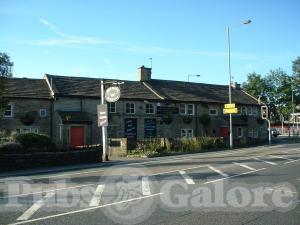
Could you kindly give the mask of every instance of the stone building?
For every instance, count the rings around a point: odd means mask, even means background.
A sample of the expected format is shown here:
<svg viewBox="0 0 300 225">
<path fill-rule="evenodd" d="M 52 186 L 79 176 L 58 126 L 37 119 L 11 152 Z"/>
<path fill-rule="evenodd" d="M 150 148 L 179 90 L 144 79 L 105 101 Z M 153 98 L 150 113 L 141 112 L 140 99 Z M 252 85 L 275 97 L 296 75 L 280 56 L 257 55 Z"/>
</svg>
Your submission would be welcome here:
<svg viewBox="0 0 300 225">
<path fill-rule="evenodd" d="M 5 87 L 4 96 L 9 101 L 2 118 L 0 118 L 0 129 L 1 133 L 9 135 L 12 133 L 17 133 L 15 134 L 32 132 L 35 133 L 42 133 L 47 135 L 51 137 L 52 133 L 51 130 L 52 128 L 51 123 L 52 125 L 51 102 L 52 102 L 50 92 L 47 84 L 45 80 L 39 79 L 15 78 L 7 79 Z"/>
<path fill-rule="evenodd" d="M 207 84 L 157 79 L 152 78 L 151 69 L 141 66 L 138 70 L 138 81 L 125 81 L 120 85 L 121 97 L 118 102 L 108 104 L 109 120 L 108 134 L 112 138 L 140 139 L 155 137 L 179 138 L 184 137 L 211 136 L 228 138 L 229 116 L 223 114 L 224 104 L 228 103 L 228 85 Z M 100 143 L 101 130 L 97 125 L 97 105 L 101 102 L 100 83 L 101 79 L 82 77 L 71 77 L 46 74 L 42 80 L 26 79 L 10 79 L 7 95 L 10 99 L 10 103 L 1 122 L 1 129 L 13 130 L 19 133 L 30 131 L 44 133 L 52 137 L 53 141 L 60 146 L 76 146 L 96 144 Z M 258 100 L 248 94 L 236 84 L 232 86 L 232 100 L 239 109 L 239 114 L 233 114 L 233 133 L 234 143 L 248 143 L 267 138 L 267 130 L 266 123 L 260 119 L 260 107 Z M 27 111 L 34 111 L 36 116 L 31 125 L 24 125 L 19 118 Z M 104 78 L 104 82 L 112 81 Z"/>
<path fill-rule="evenodd" d="M 118 102 L 108 104 L 109 118 L 109 125 L 108 129 L 109 137 L 114 138 L 142 139 L 153 137 L 167 137 L 174 138 L 204 136 L 228 137 L 229 116 L 223 114 L 224 104 L 228 103 L 228 86 L 154 79 L 151 78 L 151 69 L 143 67 L 138 69 L 138 81 L 125 81 L 120 87 L 122 96 Z M 46 74 L 45 79 L 49 85 L 53 99 L 53 138 L 55 142 L 64 145 L 83 145 L 100 143 L 100 129 L 97 125 L 97 106 L 100 102 L 100 79 L 81 77 L 58 76 Z M 257 100 L 242 90 L 238 85 L 233 85 L 232 90 L 232 100 L 239 109 L 239 114 L 233 115 L 233 135 L 235 143 L 242 143 L 253 142 L 259 139 L 265 139 L 267 135 L 266 124 L 260 118 L 260 106 Z M 106 82 L 111 80 L 103 80 Z"/>
</svg>

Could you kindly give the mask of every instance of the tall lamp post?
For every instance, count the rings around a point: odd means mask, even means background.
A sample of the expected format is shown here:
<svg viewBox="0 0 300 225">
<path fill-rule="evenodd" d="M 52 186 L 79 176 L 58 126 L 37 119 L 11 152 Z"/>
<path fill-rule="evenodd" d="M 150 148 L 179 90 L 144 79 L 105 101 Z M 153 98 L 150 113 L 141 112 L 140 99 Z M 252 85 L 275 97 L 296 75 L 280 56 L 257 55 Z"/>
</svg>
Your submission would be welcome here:
<svg viewBox="0 0 300 225">
<path fill-rule="evenodd" d="M 231 65 L 231 49 L 230 32 L 230 28 L 231 27 L 227 26 L 227 31 L 228 49 L 228 63 L 229 81 L 229 104 L 233 103 L 232 102 L 232 98 L 231 89 L 232 82 Z M 233 140 L 232 123 L 232 115 L 230 112 L 229 116 L 230 130 L 229 128 L 230 136 L 230 148 L 233 148 Z M 247 20 L 242 23 L 245 25 L 249 24 L 253 21 L 249 20 Z"/>
<path fill-rule="evenodd" d="M 196 74 L 198 75 L 189 74 L 188 77 L 188 83 L 189 81 L 191 76 L 200 77 L 201 75 Z"/>
</svg>

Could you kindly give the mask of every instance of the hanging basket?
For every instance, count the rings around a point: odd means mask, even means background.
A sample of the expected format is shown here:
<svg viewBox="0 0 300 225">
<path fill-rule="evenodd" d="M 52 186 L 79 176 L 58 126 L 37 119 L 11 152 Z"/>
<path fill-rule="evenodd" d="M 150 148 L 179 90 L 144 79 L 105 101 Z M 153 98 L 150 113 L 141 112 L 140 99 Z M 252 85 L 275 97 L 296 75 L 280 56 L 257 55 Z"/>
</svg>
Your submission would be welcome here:
<svg viewBox="0 0 300 225">
<path fill-rule="evenodd" d="M 186 124 L 190 124 L 193 120 L 194 119 L 190 116 L 186 116 L 182 117 L 183 122 Z"/>
<path fill-rule="evenodd" d="M 36 112 L 32 111 L 28 111 L 30 112 L 27 112 L 23 115 L 20 117 L 20 121 L 26 126 L 28 126 L 34 123 L 34 122 L 36 118 Z"/>
</svg>

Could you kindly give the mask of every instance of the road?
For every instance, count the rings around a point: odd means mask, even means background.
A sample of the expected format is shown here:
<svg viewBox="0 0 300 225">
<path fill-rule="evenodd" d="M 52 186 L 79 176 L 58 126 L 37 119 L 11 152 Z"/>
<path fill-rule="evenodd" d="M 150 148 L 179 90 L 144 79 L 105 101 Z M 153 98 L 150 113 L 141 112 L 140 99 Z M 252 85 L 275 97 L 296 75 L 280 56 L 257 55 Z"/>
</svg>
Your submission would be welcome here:
<svg viewBox="0 0 300 225">
<path fill-rule="evenodd" d="M 37 174 L 19 177 L 8 177 L 0 179 L 0 224 L 27 224 L 31 225 L 44 224 L 50 225 L 63 224 L 85 225 L 89 224 L 170 224 L 174 225 L 178 224 L 233 225 L 270 225 L 274 224 L 295 225 L 300 224 L 300 211 L 298 194 L 300 189 L 300 144 L 284 144 L 279 145 L 258 147 L 198 154 L 194 154 L 124 162 L 117 165 L 63 172 L 52 172 L 48 174 Z"/>
</svg>

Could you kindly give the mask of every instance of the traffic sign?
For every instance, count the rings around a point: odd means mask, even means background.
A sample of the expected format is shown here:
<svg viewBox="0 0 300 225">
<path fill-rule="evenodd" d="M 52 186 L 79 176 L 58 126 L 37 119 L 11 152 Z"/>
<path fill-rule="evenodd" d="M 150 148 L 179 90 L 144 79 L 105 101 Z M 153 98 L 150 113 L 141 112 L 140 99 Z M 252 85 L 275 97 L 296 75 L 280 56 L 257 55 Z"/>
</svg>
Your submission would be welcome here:
<svg viewBox="0 0 300 225">
<path fill-rule="evenodd" d="M 224 104 L 224 108 L 227 109 L 235 108 L 235 103 L 232 103 L 228 104 Z"/>
<path fill-rule="evenodd" d="M 97 111 L 98 123 L 98 127 L 101 127 L 108 126 L 108 115 L 107 104 L 100 104 L 102 105 L 97 105 Z"/>
<path fill-rule="evenodd" d="M 105 92 L 105 99 L 109 102 L 115 102 L 119 100 L 120 96 L 120 89 L 117 87 L 109 87 Z"/>
<path fill-rule="evenodd" d="M 223 114 L 234 114 L 238 113 L 238 108 L 227 108 L 223 109 Z"/>
</svg>

